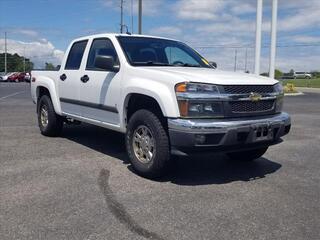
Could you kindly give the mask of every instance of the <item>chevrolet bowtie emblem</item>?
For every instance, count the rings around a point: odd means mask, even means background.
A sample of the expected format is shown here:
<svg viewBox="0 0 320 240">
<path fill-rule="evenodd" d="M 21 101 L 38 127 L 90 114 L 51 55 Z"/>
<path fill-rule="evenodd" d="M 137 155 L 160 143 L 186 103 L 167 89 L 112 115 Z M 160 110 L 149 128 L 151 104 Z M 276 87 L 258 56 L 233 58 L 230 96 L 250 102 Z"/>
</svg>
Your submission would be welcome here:
<svg viewBox="0 0 320 240">
<path fill-rule="evenodd" d="M 261 100 L 262 96 L 258 93 L 251 92 L 249 95 L 249 97 L 252 102 L 256 102 Z"/>
</svg>

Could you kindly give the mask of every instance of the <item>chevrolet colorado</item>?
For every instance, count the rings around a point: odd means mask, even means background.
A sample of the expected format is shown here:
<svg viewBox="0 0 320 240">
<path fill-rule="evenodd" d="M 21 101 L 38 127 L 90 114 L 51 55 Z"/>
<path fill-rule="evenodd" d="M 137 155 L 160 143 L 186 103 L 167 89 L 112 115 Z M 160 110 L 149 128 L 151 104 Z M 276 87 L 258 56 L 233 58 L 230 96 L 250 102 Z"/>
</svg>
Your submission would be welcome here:
<svg viewBox="0 0 320 240">
<path fill-rule="evenodd" d="M 148 177 L 156 177 L 164 174 L 170 160 L 171 154 L 186 155 L 199 151 L 224 152 L 232 159 L 250 161 L 261 157 L 271 145 L 281 142 L 281 137 L 289 132 L 291 124 L 289 115 L 282 111 L 284 93 L 281 84 L 273 79 L 251 74 L 228 72 L 218 70 L 197 52 L 182 42 L 164 38 L 139 35 L 109 34 L 101 34 L 79 38 L 73 41 L 68 48 L 59 71 L 32 71 L 31 92 L 33 100 L 37 105 L 38 124 L 42 134 L 48 136 L 56 136 L 60 134 L 65 122 L 81 121 L 124 133 L 127 152 L 132 165 L 138 174 Z"/>
</svg>

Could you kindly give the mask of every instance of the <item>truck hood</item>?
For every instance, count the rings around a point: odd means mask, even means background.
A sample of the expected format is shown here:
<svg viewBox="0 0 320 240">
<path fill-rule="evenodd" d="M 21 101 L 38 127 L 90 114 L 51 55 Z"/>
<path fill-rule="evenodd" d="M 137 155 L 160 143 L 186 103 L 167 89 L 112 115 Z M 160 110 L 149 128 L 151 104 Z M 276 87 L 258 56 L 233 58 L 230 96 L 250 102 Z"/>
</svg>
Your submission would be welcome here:
<svg viewBox="0 0 320 240">
<path fill-rule="evenodd" d="M 145 69 L 151 70 L 155 74 L 162 74 L 166 73 L 172 77 L 171 81 L 178 81 L 176 82 L 184 81 L 197 82 L 214 84 L 223 85 L 272 85 L 277 83 L 278 81 L 273 79 L 252 74 L 224 71 L 213 69 L 206 68 L 186 67 L 146 67 Z"/>
</svg>

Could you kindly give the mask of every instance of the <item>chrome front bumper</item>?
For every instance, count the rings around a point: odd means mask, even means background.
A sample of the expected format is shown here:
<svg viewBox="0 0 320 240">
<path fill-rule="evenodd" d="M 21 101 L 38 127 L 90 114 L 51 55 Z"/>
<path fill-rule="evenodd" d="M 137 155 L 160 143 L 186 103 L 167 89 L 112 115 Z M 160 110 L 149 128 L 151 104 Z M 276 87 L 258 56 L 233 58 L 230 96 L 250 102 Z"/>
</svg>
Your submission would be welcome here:
<svg viewBox="0 0 320 240">
<path fill-rule="evenodd" d="M 174 151 L 178 150 L 183 152 L 197 150 L 222 151 L 237 150 L 245 148 L 254 148 L 263 145 L 271 145 L 279 142 L 281 137 L 290 132 L 291 122 L 290 116 L 286 113 L 283 112 L 275 115 L 273 115 L 245 118 L 221 119 L 168 119 L 168 124 L 170 140 L 172 148 Z M 259 135 L 262 130 L 261 136 Z"/>
</svg>

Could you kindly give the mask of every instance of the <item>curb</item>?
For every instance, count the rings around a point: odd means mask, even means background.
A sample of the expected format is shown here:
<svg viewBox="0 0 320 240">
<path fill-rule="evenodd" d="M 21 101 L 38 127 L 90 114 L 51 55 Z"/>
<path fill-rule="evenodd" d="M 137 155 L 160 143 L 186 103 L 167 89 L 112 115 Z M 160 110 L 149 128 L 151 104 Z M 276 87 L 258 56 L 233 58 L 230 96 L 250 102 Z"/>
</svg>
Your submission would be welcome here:
<svg viewBox="0 0 320 240">
<path fill-rule="evenodd" d="M 302 92 L 307 92 L 316 93 L 320 93 L 320 88 L 310 88 L 300 87 L 296 87 L 296 89 Z"/>
<path fill-rule="evenodd" d="M 304 95 L 304 93 L 303 92 L 300 92 L 296 93 L 286 93 L 283 95 L 288 96 L 297 96 Z"/>
</svg>

